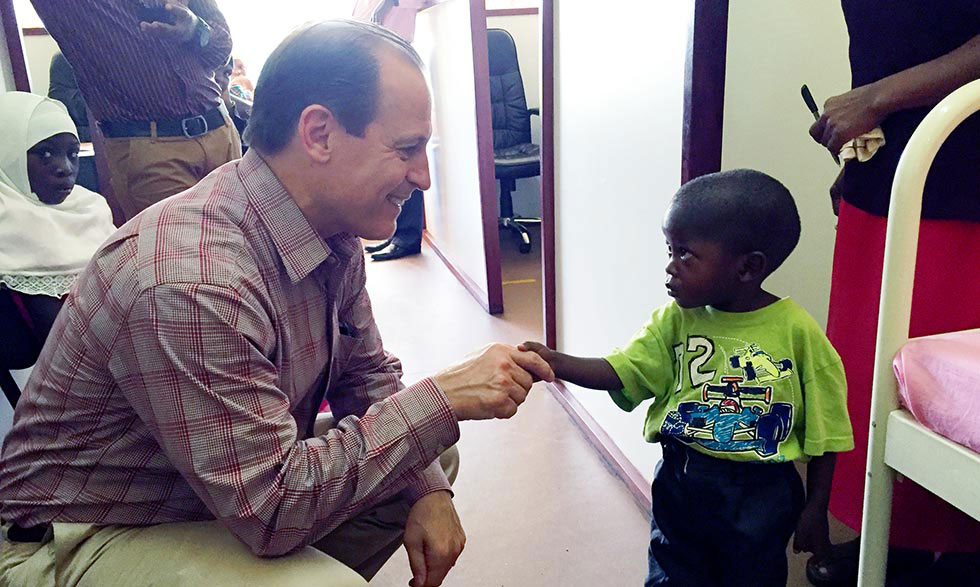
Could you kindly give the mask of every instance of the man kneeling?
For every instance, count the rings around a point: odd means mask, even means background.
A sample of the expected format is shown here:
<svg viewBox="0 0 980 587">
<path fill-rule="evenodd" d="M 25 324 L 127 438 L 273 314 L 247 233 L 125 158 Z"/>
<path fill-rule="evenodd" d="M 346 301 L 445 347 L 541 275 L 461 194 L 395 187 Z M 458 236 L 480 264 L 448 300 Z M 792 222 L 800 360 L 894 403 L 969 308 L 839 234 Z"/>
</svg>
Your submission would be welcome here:
<svg viewBox="0 0 980 587">
<path fill-rule="evenodd" d="M 398 360 L 384 352 L 368 298 L 359 236 L 377 240 L 391 236 L 401 204 L 430 181 L 425 147 L 431 133 L 430 100 L 416 52 L 397 37 L 375 26 L 348 22 L 311 24 L 293 33 L 271 55 L 258 82 L 248 136 L 252 148 L 242 160 L 222 166 L 190 190 L 152 206 L 116 232 L 96 254 L 67 299 L 21 399 L 0 460 L 0 508 L 6 540 L 0 547 L 0 585 L 363 585 L 404 540 L 417 587 L 440 584 L 463 548 L 464 536 L 452 504 L 446 472 L 437 459 L 458 441 L 458 420 L 512 417 L 535 379 L 552 379 L 552 371 L 536 354 L 494 344 L 472 359 L 404 388 Z M 316 411 L 326 397 L 337 424 L 327 430 L 315 427 Z"/>
</svg>

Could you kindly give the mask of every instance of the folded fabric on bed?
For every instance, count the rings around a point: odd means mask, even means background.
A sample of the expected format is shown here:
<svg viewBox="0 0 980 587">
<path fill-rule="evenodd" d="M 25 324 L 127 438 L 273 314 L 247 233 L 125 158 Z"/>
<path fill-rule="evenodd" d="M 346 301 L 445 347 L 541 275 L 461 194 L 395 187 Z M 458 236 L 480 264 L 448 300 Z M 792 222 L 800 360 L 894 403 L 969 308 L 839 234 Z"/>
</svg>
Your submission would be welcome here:
<svg viewBox="0 0 980 587">
<path fill-rule="evenodd" d="M 980 329 L 941 334 L 914 339 L 905 344 L 896 356 L 893 365 L 897 379 L 901 403 L 926 427 L 949 439 L 980 452 Z"/>
</svg>

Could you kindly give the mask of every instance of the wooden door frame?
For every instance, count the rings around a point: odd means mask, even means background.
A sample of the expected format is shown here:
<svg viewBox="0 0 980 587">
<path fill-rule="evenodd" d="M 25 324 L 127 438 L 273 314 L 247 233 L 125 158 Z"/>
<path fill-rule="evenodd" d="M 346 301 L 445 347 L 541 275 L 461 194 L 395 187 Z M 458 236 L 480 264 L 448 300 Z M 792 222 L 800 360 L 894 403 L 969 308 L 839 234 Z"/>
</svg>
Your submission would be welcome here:
<svg viewBox="0 0 980 587">
<path fill-rule="evenodd" d="M 544 340 L 551 349 L 557 344 L 556 286 L 555 249 L 556 245 L 555 232 L 555 212 L 554 117 L 555 95 L 554 70 L 554 0 L 542 0 L 540 15 L 541 100 L 541 118 L 541 230 Z"/>
<path fill-rule="evenodd" d="M 3 29 L 6 42 L 6 50 L 10 59 L 16 91 L 31 92 L 31 87 L 29 74 L 22 42 L 22 34 L 18 24 L 12 0 L 0 0 L 0 17 L 3 23 Z"/>
<path fill-rule="evenodd" d="M 487 302 L 484 307 L 490 314 L 499 314 L 504 311 L 499 230 L 498 225 L 498 200 L 494 164 L 493 137 L 489 74 L 487 29 L 487 15 L 484 0 L 470 0 L 471 33 L 474 70 L 480 193 L 487 286 Z"/>
</svg>

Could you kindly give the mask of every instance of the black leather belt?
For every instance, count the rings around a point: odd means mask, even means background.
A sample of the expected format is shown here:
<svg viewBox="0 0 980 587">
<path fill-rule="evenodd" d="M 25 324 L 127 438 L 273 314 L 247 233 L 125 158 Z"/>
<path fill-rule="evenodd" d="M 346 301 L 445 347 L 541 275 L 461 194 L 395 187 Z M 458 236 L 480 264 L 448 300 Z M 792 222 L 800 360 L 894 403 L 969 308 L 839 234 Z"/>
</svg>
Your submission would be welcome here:
<svg viewBox="0 0 980 587">
<path fill-rule="evenodd" d="M 21 527 L 14 522 L 7 530 L 7 539 L 13 542 L 22 543 L 39 543 L 43 541 L 47 533 L 50 528 L 50 524 L 43 524 L 26 528 Z"/>
<path fill-rule="evenodd" d="M 156 121 L 156 137 L 176 137 L 181 136 L 192 138 L 203 135 L 212 130 L 222 127 L 226 123 L 221 109 L 214 109 L 204 114 L 192 116 L 183 119 Z M 144 121 L 103 121 L 98 123 L 103 135 L 109 138 L 138 137 L 152 137 L 151 123 Z"/>
</svg>

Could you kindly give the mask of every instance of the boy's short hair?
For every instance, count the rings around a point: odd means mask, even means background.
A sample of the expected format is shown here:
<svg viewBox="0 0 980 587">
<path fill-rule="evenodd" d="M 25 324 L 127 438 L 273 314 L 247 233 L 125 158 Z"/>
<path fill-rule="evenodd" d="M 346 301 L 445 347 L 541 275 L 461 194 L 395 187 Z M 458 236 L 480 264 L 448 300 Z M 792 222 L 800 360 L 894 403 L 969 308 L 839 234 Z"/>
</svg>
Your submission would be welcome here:
<svg viewBox="0 0 980 587">
<path fill-rule="evenodd" d="M 671 205 L 673 220 L 700 238 L 721 243 L 737 254 L 760 251 L 766 255 L 769 263 L 768 272 L 772 272 L 782 264 L 799 242 L 801 227 L 799 215 L 792 195 L 784 185 L 774 178 L 762 172 L 749 169 L 735 169 L 701 176 L 684 184 L 672 199 Z"/>
</svg>

